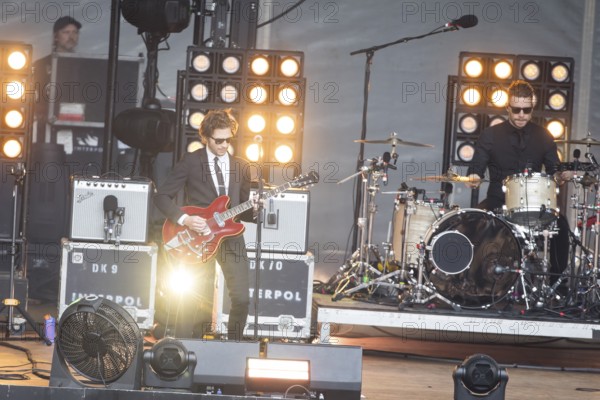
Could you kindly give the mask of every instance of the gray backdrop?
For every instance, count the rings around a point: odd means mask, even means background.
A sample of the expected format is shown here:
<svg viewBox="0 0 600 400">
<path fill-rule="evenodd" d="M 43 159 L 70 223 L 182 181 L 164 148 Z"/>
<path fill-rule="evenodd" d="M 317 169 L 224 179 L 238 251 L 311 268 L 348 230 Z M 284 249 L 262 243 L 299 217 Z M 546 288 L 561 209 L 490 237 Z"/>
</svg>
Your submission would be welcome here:
<svg viewBox="0 0 600 400">
<path fill-rule="evenodd" d="M 579 0 L 516 1 L 512 0 L 480 1 L 308 0 L 286 17 L 259 30 L 258 48 L 305 51 L 305 74 L 307 81 L 303 169 L 315 168 L 321 172 L 322 182 L 312 189 L 310 242 L 317 259 L 315 278 L 325 280 L 343 263 L 353 218 L 354 180 L 338 186 L 338 181 L 354 172 L 359 148 L 352 140 L 360 138 L 365 55 L 349 56 L 351 51 L 389 42 L 403 37 L 420 35 L 464 14 L 477 14 L 480 23 L 473 28 L 438 35 L 387 48 L 376 53 L 372 65 L 367 139 L 384 139 L 393 131 L 405 140 L 432 144 L 436 148 L 399 147 L 398 171 L 391 171 L 389 182 L 382 190 L 395 190 L 403 182 L 435 192 L 440 184 L 409 181 L 412 175 L 441 173 L 445 110 L 445 88 L 448 75 L 457 73 L 459 51 L 470 51 L 575 57 L 575 87 L 579 94 L 582 53 L 589 57 L 590 48 L 582 52 L 583 27 L 593 30 L 591 62 L 586 63 L 592 79 L 584 83 L 591 91 L 582 103 L 589 106 L 588 121 L 576 121 L 572 138 L 585 137 L 587 125 L 595 137 L 600 137 L 597 126 L 600 121 L 600 81 L 596 74 L 600 66 L 600 24 L 598 6 L 594 18 L 585 18 L 590 3 Z M 88 54 L 108 54 L 109 1 L 3 1 L 0 18 L 4 40 L 19 40 L 33 44 L 36 59 L 50 52 L 52 24 L 60 14 L 70 14 L 82 22 L 79 51 Z M 174 100 L 176 71 L 184 67 L 186 47 L 192 44 L 192 26 L 168 39 L 170 50 L 159 52 L 160 87 L 170 99 Z M 379 194 L 377 198 L 378 210 L 375 221 L 374 243 L 379 244 L 384 240 L 392 217 L 394 195 Z M 119 54 L 134 55 L 146 52 L 135 28 L 122 19 Z M 261 20 L 266 19 L 294 3 L 294 1 L 261 1 Z M 469 206 L 469 192 L 462 186 L 456 186 L 453 201 L 463 207 Z M 392 149 L 385 145 L 366 145 L 366 157 L 376 157 Z"/>
</svg>

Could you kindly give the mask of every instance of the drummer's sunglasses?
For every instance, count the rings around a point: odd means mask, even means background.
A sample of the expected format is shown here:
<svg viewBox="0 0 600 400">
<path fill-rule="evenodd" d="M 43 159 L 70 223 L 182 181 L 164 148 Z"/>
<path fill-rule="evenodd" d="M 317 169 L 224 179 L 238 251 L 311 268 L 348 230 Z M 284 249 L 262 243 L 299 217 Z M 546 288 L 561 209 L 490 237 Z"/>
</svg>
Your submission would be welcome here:
<svg viewBox="0 0 600 400">
<path fill-rule="evenodd" d="M 513 114 L 519 114 L 522 110 L 524 114 L 530 114 L 532 111 L 532 107 L 525 107 L 525 108 L 509 106 L 510 109 Z"/>
</svg>

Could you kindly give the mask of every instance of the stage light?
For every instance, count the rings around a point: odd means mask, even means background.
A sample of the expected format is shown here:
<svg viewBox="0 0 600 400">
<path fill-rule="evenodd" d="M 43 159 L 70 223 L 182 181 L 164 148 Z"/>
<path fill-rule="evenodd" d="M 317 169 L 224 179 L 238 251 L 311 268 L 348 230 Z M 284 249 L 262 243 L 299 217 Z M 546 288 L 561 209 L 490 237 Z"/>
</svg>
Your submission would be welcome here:
<svg viewBox="0 0 600 400">
<path fill-rule="evenodd" d="M 505 60 L 501 60 L 494 65 L 494 75 L 499 79 L 507 79 L 511 77 L 512 75 L 512 64 Z"/>
<path fill-rule="evenodd" d="M 208 71 L 211 65 L 211 61 L 209 57 L 205 54 L 197 54 L 193 59 L 192 63 L 192 67 L 198 72 L 202 73 Z"/>
<path fill-rule="evenodd" d="M 540 66 L 537 62 L 531 61 L 524 63 L 521 69 L 521 73 L 524 79 L 528 81 L 533 81 L 538 80 L 541 74 Z"/>
<path fill-rule="evenodd" d="M 461 144 L 460 144 L 457 149 L 457 156 L 461 161 L 466 162 L 470 162 L 473 158 L 475 150 L 473 144 L 469 142 L 465 142 Z"/>
<path fill-rule="evenodd" d="M 262 76 L 267 74 L 270 68 L 269 61 L 263 56 L 258 56 L 251 61 L 251 69 L 252 73 L 258 76 Z"/>
<path fill-rule="evenodd" d="M 278 95 L 278 99 L 281 104 L 285 106 L 291 106 L 296 104 L 298 100 L 299 93 L 298 92 L 298 88 L 294 85 L 284 85 L 279 91 Z"/>
<path fill-rule="evenodd" d="M 241 64 L 239 58 L 238 58 L 234 56 L 227 56 L 229 57 L 225 57 L 222 63 L 222 67 L 224 72 L 228 74 L 234 74 L 238 72 L 239 72 Z"/>
<path fill-rule="evenodd" d="M 284 59 L 283 60 L 280 65 L 280 72 L 283 76 L 288 77 L 296 77 L 298 74 L 300 70 L 300 66 L 298 61 L 294 58 L 289 57 Z"/>
<path fill-rule="evenodd" d="M 479 88 L 473 87 L 467 87 L 462 93 L 462 98 L 463 102 L 469 106 L 474 106 L 478 105 L 481 101 L 481 92 Z"/>
<path fill-rule="evenodd" d="M 175 293 L 180 295 L 191 292 L 192 288 L 193 289 L 195 278 L 191 271 L 183 265 L 179 265 L 172 270 L 169 275 L 169 288 Z"/>
<path fill-rule="evenodd" d="M 21 142 L 17 139 L 11 138 L 7 138 L 2 145 L 2 153 L 5 158 L 12 159 L 18 158 L 22 154 L 23 146 Z"/>
<path fill-rule="evenodd" d="M 554 81 L 561 83 L 567 81 L 569 78 L 569 73 L 570 75 L 569 69 L 567 65 L 563 63 L 556 63 L 551 69 L 551 76 Z"/>
<path fill-rule="evenodd" d="M 289 134 L 295 131 L 295 120 L 291 117 L 287 115 L 283 115 L 278 118 L 276 123 L 277 131 L 282 134 Z"/>
<path fill-rule="evenodd" d="M 16 129 L 22 127 L 24 122 L 24 116 L 22 112 L 14 109 L 7 112 L 4 119 L 5 123 L 8 128 Z"/>
<path fill-rule="evenodd" d="M 267 89 L 263 85 L 257 84 L 253 84 L 248 93 L 248 100 L 255 104 L 264 104 L 268 101 Z"/>
<path fill-rule="evenodd" d="M 248 128 L 251 132 L 255 133 L 259 133 L 261 132 L 265 129 L 266 125 L 266 121 L 263 115 L 257 114 L 253 114 L 248 120 L 247 125 L 248 123 Z"/>
<path fill-rule="evenodd" d="M 156 388 L 162 388 L 177 389 L 191 391 L 193 384 L 193 376 L 197 361 L 196 353 L 187 350 L 184 344 L 179 340 L 171 338 L 164 338 L 154 344 L 150 350 L 145 350 L 143 354 L 144 368 L 144 386 Z"/>
<path fill-rule="evenodd" d="M 24 84 L 16 80 L 12 80 L 3 84 L 4 88 L 4 92 L 10 99 L 15 100 L 19 100 L 24 97 L 25 89 Z"/>
<path fill-rule="evenodd" d="M 301 389 L 304 393 L 310 386 L 310 364 L 308 360 L 293 360 L 258 358 L 252 358 L 248 357 L 246 365 L 245 381 L 246 390 L 250 392 L 275 393 L 296 392 Z"/>
<path fill-rule="evenodd" d="M 8 67 L 16 71 L 22 70 L 27 64 L 28 60 L 27 56 L 24 51 L 17 50 L 10 52 L 7 58 Z"/>
<path fill-rule="evenodd" d="M 565 127 L 564 123 L 560 121 L 555 119 L 556 120 L 550 120 L 546 125 L 546 129 L 550 132 L 554 139 L 558 139 L 562 137 L 564 135 L 565 131 Z"/>
<path fill-rule="evenodd" d="M 257 143 L 253 143 L 249 145 L 246 148 L 245 154 L 247 159 L 252 162 L 258 162 L 261 157 L 259 157 L 259 146 Z M 261 152 L 262 155 L 265 152 Z"/>
<path fill-rule="evenodd" d="M 229 103 L 233 103 L 237 101 L 239 96 L 239 92 L 235 86 L 230 84 L 227 84 L 222 87 L 220 94 L 222 102 Z"/>
<path fill-rule="evenodd" d="M 490 97 L 490 102 L 491 102 L 493 106 L 500 108 L 505 107 L 508 105 L 509 101 L 508 94 L 505 90 L 501 89 L 497 89 L 492 92 L 492 93 Z"/>
<path fill-rule="evenodd" d="M 164 34 L 178 32 L 180 32 L 188 26 L 191 13 L 189 0 L 122 0 L 121 5 L 122 15 L 129 23 L 138 28 L 139 35 L 144 32 Z"/>
<path fill-rule="evenodd" d="M 567 100 L 563 92 L 557 91 L 553 91 L 550 95 L 548 99 L 548 106 L 553 110 L 557 111 L 564 110 L 566 106 Z"/>
<path fill-rule="evenodd" d="M 462 116 L 459 121 L 459 125 L 462 132 L 470 134 L 474 133 L 478 128 L 478 122 L 473 114 L 467 114 L 463 116 Z"/>
<path fill-rule="evenodd" d="M 483 399 L 494 400 L 503 400 L 505 397 L 506 384 L 508 380 L 508 375 L 505 369 L 500 367 L 491 357 L 483 354 L 475 354 L 463 360 L 462 364 L 456 367 L 453 373 L 454 385 L 454 399 L 459 400 Z"/>
<path fill-rule="evenodd" d="M 203 120 L 204 120 L 205 115 L 201 112 L 196 111 L 191 113 L 188 119 L 189 123 L 190 126 L 195 129 L 199 129 Z"/>
<path fill-rule="evenodd" d="M 470 58 L 464 65 L 464 71 L 466 75 L 470 78 L 477 78 L 481 76 L 483 72 L 483 65 L 481 60 L 476 58 Z"/>
<path fill-rule="evenodd" d="M 193 152 L 204 147 L 200 140 L 196 140 L 188 143 L 187 150 L 187 152 Z"/>
<path fill-rule="evenodd" d="M 193 99 L 200 102 L 203 102 L 207 100 L 209 94 L 209 90 L 207 86 L 203 83 L 201 83 L 193 85 L 190 93 Z"/>
<path fill-rule="evenodd" d="M 274 153 L 275 157 L 275 160 L 280 163 L 286 163 L 290 162 L 293 158 L 294 154 L 293 149 L 288 145 L 281 145 L 277 146 Z"/>
</svg>

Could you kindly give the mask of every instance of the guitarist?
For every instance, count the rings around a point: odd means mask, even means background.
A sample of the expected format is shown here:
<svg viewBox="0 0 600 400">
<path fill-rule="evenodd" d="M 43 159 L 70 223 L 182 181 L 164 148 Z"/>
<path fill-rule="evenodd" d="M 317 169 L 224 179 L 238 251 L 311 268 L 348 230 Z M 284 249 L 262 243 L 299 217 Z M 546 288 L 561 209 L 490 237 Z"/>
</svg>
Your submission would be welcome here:
<svg viewBox="0 0 600 400">
<path fill-rule="evenodd" d="M 237 132 L 238 124 L 231 114 L 229 110 L 215 110 L 208 112 L 201 124 L 199 134 L 204 147 L 193 152 L 185 154 L 181 160 L 172 169 L 154 197 L 154 205 L 171 221 L 200 233 L 206 233 L 209 229 L 205 219 L 196 215 L 188 215 L 181 211 L 174 200 L 180 190 L 185 189 L 185 204 L 201 207 L 208 207 L 218 196 L 227 195 L 230 199 L 230 208 L 248 200 L 251 186 L 248 161 L 230 155 L 227 151 L 231 140 Z M 248 313 L 249 301 L 249 277 L 245 244 L 242 234 L 224 239 L 215 256 L 222 269 L 226 282 L 231 302 L 227 335 L 229 340 L 241 340 Z M 251 222 L 253 218 L 253 210 L 251 209 L 240 215 L 242 219 Z M 214 260 L 201 267 L 214 269 Z"/>
</svg>

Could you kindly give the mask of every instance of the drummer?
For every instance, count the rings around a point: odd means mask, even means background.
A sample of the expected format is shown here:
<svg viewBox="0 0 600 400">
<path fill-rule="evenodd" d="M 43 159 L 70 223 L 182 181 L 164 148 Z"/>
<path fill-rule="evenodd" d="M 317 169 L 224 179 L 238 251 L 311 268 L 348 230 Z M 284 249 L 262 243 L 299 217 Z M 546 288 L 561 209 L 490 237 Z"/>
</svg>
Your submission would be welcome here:
<svg viewBox="0 0 600 400">
<path fill-rule="evenodd" d="M 531 121 L 537 99 L 533 87 L 523 80 L 516 80 L 508 87 L 509 103 L 507 107 L 508 120 L 483 130 L 476 145 L 473 159 L 467 173 L 468 177 L 467 186 L 476 189 L 485 175 L 486 167 L 489 171 L 489 185 L 486 198 L 478 204 L 477 208 L 494 211 L 505 205 L 505 196 L 502 189 L 503 181 L 509 176 L 525 172 L 541 172 L 543 165 L 547 175 L 553 174 L 560 185 L 573 177 L 572 171 L 557 172 L 559 161 L 556 145 L 551 134 L 543 127 Z M 560 232 L 551 239 L 551 272 L 560 273 L 566 268 L 568 260 L 569 228 L 566 218 L 559 216 L 557 224 Z"/>
</svg>

